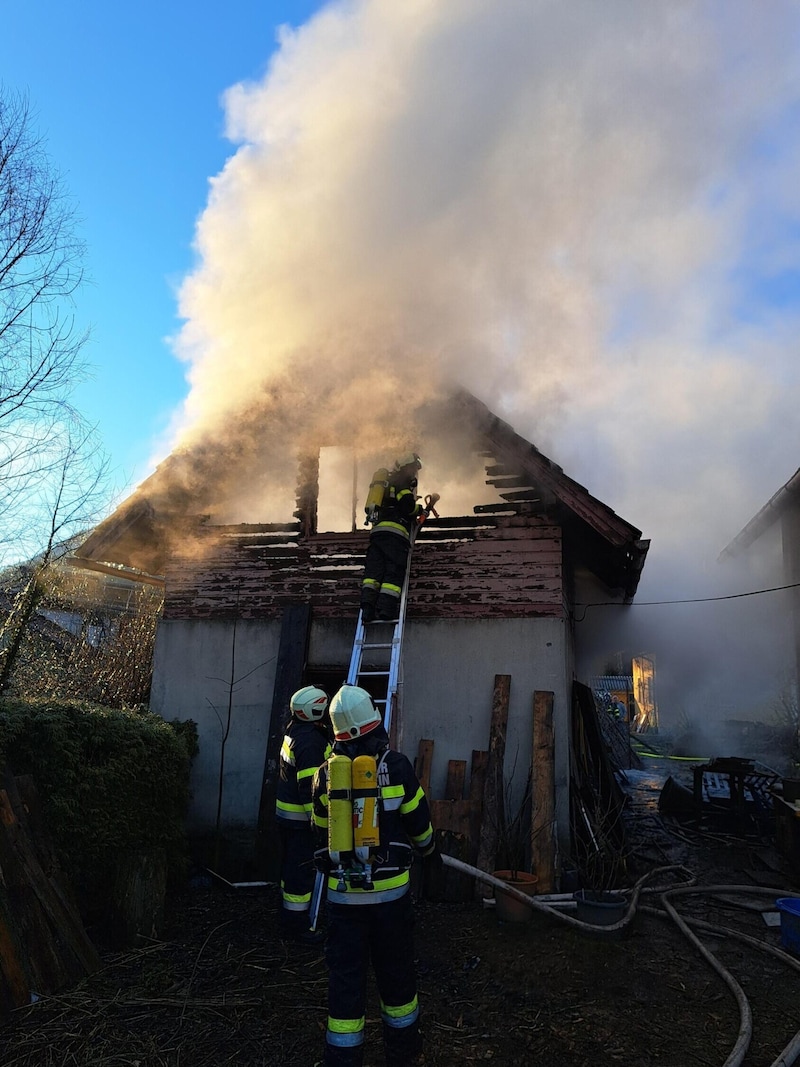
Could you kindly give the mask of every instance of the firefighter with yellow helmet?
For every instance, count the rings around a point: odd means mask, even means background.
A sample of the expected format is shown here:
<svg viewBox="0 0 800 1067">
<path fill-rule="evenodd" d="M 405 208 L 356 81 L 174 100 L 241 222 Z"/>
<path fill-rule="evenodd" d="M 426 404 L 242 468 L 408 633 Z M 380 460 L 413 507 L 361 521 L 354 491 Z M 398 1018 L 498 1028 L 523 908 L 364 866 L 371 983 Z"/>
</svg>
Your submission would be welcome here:
<svg viewBox="0 0 800 1067">
<path fill-rule="evenodd" d="M 326 871 L 328 995 L 328 1014 L 324 1067 L 362 1067 L 365 1019 L 366 969 L 371 958 L 381 1002 L 386 1067 L 406 1067 L 423 1062 L 412 935 L 413 919 L 409 872 L 414 854 L 431 855 L 435 849 L 428 802 L 408 758 L 391 747 L 380 715 L 368 693 L 358 686 L 345 685 L 334 696 L 329 707 L 334 736 L 333 753 L 318 771 L 313 783 L 313 810 L 318 865 Z"/>
<path fill-rule="evenodd" d="M 374 474 L 366 506 L 367 521 L 372 523 L 363 576 L 360 602 L 363 622 L 369 623 L 375 620 L 393 620 L 397 618 L 413 531 L 427 510 L 417 499 L 417 474 L 422 465 L 418 454 L 408 453 L 398 458 L 391 472 L 383 468 Z M 439 498 L 437 494 L 431 494 L 431 507 Z"/>
<path fill-rule="evenodd" d="M 281 927 L 285 937 L 311 944 L 319 942 L 322 935 L 309 929 L 310 906 L 315 875 L 312 821 L 312 786 L 315 773 L 330 753 L 330 741 L 326 716 L 328 697 L 324 691 L 314 685 L 307 685 L 293 694 L 290 700 L 290 718 L 281 747 L 275 811 L 282 848 L 280 884 L 281 888 Z"/>
</svg>

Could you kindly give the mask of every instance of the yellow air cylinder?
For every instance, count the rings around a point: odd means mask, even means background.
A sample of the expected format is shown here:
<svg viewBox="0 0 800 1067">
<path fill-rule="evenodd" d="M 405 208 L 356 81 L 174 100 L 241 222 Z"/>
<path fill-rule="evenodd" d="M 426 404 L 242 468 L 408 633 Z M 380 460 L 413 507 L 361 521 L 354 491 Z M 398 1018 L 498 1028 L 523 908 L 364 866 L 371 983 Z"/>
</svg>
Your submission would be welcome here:
<svg viewBox="0 0 800 1067">
<path fill-rule="evenodd" d="M 377 848 L 380 842 L 377 767 L 375 757 L 368 755 L 359 755 L 352 762 L 352 801 L 354 845 L 356 857 L 360 862 L 368 862 L 371 849 Z"/>
<path fill-rule="evenodd" d="M 348 854 L 353 854 L 353 825 L 351 791 L 352 775 L 352 760 L 345 755 L 335 754 L 328 759 L 328 850 L 333 864 L 341 864 Z"/>
<path fill-rule="evenodd" d="M 388 469 L 384 468 L 380 468 L 374 472 L 371 480 L 365 506 L 366 517 L 365 522 L 373 522 L 376 520 L 378 511 L 383 501 L 384 494 L 388 485 L 389 475 Z"/>
</svg>

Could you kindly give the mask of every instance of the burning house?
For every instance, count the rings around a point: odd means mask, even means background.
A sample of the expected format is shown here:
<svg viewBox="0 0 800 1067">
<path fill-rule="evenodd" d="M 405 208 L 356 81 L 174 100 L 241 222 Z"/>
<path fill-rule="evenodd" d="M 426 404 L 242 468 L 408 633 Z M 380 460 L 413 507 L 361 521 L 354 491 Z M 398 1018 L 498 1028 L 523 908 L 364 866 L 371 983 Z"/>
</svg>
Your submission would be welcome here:
<svg viewBox="0 0 800 1067">
<path fill-rule="evenodd" d="M 464 770 L 487 745 L 496 677 L 510 678 L 501 787 L 512 803 L 525 792 L 532 752 L 532 710 L 536 693 L 552 695 L 552 764 L 555 828 L 564 852 L 569 847 L 571 722 L 574 711 L 574 683 L 582 671 L 580 642 L 574 623 L 574 605 L 602 601 L 630 602 L 635 594 L 649 545 L 636 528 L 617 515 L 470 394 L 461 391 L 447 401 L 448 416 L 433 420 L 415 443 L 423 457 L 420 491 L 441 490 L 440 515 L 425 522 L 414 545 L 408 592 L 401 675 L 393 724 L 397 745 L 414 760 L 423 740 L 431 757 L 427 776 L 432 797 L 458 802 L 466 785 Z M 180 516 L 166 514 L 169 460 L 80 548 L 81 555 L 158 571 L 165 578 L 165 603 L 157 637 L 151 707 L 166 718 L 196 721 L 201 746 L 193 771 L 192 830 L 201 835 L 217 826 L 246 849 L 271 818 L 269 794 L 262 789 L 274 771 L 290 693 L 304 683 L 316 683 L 333 692 L 346 679 L 358 613 L 360 583 L 368 532 L 358 527 L 364 503 L 357 488 L 351 517 L 349 485 L 340 495 L 347 498 L 345 529 L 327 530 L 319 518 L 323 491 L 318 454 L 306 449 L 297 461 L 295 510 L 281 521 L 260 524 L 211 522 L 184 496 Z M 435 459 L 442 435 L 459 435 L 460 474 L 480 488 L 466 507 L 465 493 L 440 483 Z M 461 770 L 458 789 L 451 797 L 454 767 Z"/>
</svg>

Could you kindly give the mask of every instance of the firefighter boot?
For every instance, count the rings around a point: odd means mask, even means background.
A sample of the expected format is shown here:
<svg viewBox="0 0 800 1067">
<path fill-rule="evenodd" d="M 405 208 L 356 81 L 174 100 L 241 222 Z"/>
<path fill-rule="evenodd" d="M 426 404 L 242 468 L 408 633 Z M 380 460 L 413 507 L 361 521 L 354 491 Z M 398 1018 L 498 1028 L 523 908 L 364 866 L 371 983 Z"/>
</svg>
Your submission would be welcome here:
<svg viewBox="0 0 800 1067">
<path fill-rule="evenodd" d="M 325 936 L 323 931 L 318 929 L 312 932 L 309 927 L 309 915 L 308 911 L 296 912 L 282 908 L 280 918 L 280 935 L 283 940 L 292 941 L 312 947 L 323 948 Z"/>
<path fill-rule="evenodd" d="M 398 1028 L 383 1023 L 383 1032 L 385 1059 L 386 1067 L 421 1067 L 424 1063 L 424 1057 L 422 1047 L 422 1041 L 418 1021 L 409 1026 Z"/>
<path fill-rule="evenodd" d="M 376 614 L 378 619 L 382 621 L 396 621 L 399 615 L 399 594 L 388 594 L 382 590 L 376 601 Z"/>
<path fill-rule="evenodd" d="M 351 1047 L 339 1047 L 331 1045 L 326 1042 L 322 1067 L 363 1067 L 364 1043 Z"/>
<path fill-rule="evenodd" d="M 361 593 L 360 604 L 362 616 L 362 621 L 366 624 L 373 622 L 375 618 L 375 604 L 378 594 L 378 588 L 368 585 L 362 588 Z"/>
</svg>

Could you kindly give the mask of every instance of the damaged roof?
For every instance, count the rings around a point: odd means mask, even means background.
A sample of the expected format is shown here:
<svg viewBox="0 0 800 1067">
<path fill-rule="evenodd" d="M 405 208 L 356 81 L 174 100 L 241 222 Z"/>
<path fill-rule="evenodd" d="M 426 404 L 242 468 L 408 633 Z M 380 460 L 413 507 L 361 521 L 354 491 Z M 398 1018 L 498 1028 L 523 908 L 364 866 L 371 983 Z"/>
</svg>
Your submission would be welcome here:
<svg viewBox="0 0 800 1067">
<path fill-rule="evenodd" d="M 523 515 L 545 515 L 561 526 L 566 547 L 610 590 L 617 590 L 627 601 L 634 597 L 650 542 L 642 539 L 641 531 L 623 519 L 574 480 L 473 395 L 461 389 L 449 401 L 460 423 L 468 422 L 474 427 L 476 444 L 485 460 L 487 483 L 495 487 L 505 504 L 491 506 L 491 511 Z M 162 574 L 170 551 L 170 533 L 174 534 L 176 523 L 187 532 L 202 522 L 193 493 L 184 491 L 184 457 L 174 453 L 106 519 L 98 525 L 74 553 L 76 557 L 134 567 L 150 574 Z M 490 506 L 478 505 L 472 510 L 478 515 Z"/>
</svg>

